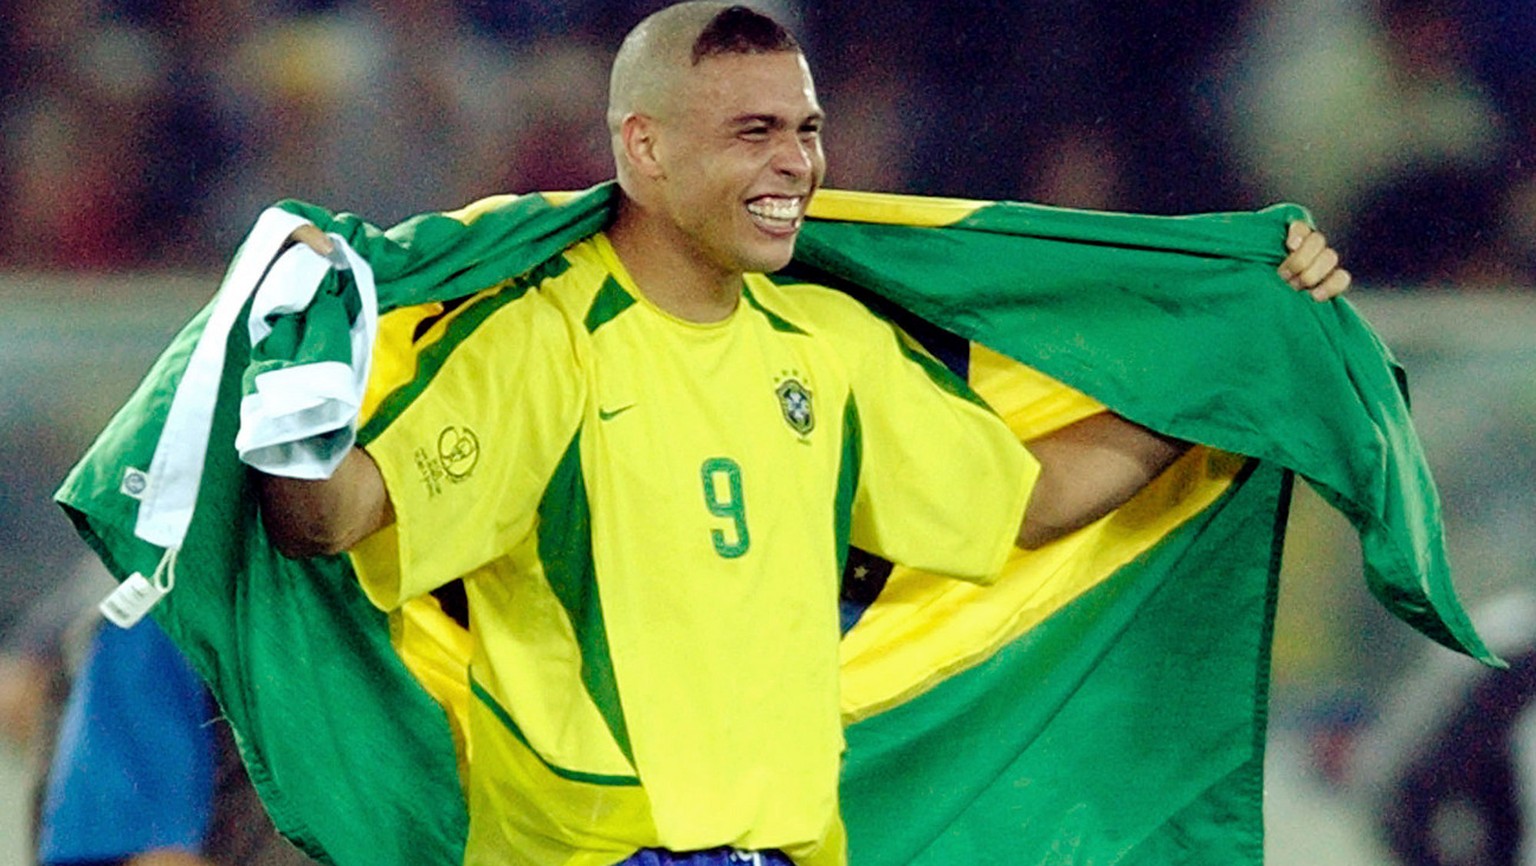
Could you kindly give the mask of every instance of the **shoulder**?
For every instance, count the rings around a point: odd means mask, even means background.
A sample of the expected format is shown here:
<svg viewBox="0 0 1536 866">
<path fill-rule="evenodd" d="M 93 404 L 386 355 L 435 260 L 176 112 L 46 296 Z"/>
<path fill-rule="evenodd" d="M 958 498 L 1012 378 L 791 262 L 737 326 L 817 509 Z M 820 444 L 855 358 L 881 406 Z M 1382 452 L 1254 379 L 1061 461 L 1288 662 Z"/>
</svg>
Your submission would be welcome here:
<svg viewBox="0 0 1536 866">
<path fill-rule="evenodd" d="M 891 339 L 892 326 L 857 298 L 836 288 L 781 275 L 749 275 L 747 282 L 748 302 L 793 324 L 811 336 L 835 340 L 850 347 L 868 347 Z"/>
<path fill-rule="evenodd" d="M 986 408 L 986 402 L 976 395 L 963 376 L 947 365 L 945 360 L 957 347 L 968 361 L 968 344 L 963 338 L 939 330 L 919 320 L 909 320 L 907 324 L 924 326 L 928 331 L 912 332 L 852 294 L 819 284 L 777 275 L 764 278 L 764 306 L 776 306 L 792 321 L 802 321 L 816 336 L 826 338 L 846 364 L 854 379 L 866 385 L 883 380 L 907 368 L 917 371 L 940 391 Z"/>
<path fill-rule="evenodd" d="M 461 297 L 400 308 L 381 315 L 363 416 L 378 414 L 393 419 L 422 394 L 437 388 L 445 372 L 449 381 L 480 383 L 487 392 L 503 392 L 495 383 L 507 380 L 553 383 L 568 378 L 550 373 L 556 367 L 571 367 L 579 357 L 585 333 L 580 321 L 598 282 L 586 278 L 581 252 L 574 246 L 528 272 Z M 543 371 L 541 376 L 529 376 L 532 369 Z"/>
<path fill-rule="evenodd" d="M 467 338 L 472 332 L 477 340 L 506 336 L 506 330 L 529 330 L 538 338 L 554 337 L 565 331 L 574 336 L 607 277 L 607 272 L 588 240 L 576 243 L 527 272 L 445 305 L 445 324 L 452 326 Z"/>
</svg>

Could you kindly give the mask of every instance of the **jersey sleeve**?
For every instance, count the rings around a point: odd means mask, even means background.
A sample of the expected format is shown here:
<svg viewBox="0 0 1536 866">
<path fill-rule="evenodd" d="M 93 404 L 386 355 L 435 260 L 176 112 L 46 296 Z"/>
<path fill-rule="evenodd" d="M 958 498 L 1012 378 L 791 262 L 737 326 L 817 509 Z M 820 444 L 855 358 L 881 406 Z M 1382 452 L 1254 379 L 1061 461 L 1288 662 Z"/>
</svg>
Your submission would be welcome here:
<svg viewBox="0 0 1536 866">
<path fill-rule="evenodd" d="M 478 295 L 441 319 L 402 310 L 396 322 L 381 322 L 379 376 L 370 384 L 372 415 L 359 432 L 359 441 L 381 471 L 395 515 L 393 524 L 360 543 L 350 553 L 366 594 L 378 606 L 388 611 L 509 553 L 534 527 L 537 504 L 550 473 L 579 425 L 583 388 L 574 342 L 560 312 L 536 290 L 509 300 L 504 292 Z"/>
<path fill-rule="evenodd" d="M 936 573 L 985 582 L 996 577 L 1013 548 L 1025 506 L 1039 472 L 1039 466 L 1004 422 L 960 379 L 894 327 L 887 326 L 866 353 L 853 381 L 853 398 L 858 428 L 860 464 L 850 535 L 853 544 L 898 563 Z"/>
</svg>

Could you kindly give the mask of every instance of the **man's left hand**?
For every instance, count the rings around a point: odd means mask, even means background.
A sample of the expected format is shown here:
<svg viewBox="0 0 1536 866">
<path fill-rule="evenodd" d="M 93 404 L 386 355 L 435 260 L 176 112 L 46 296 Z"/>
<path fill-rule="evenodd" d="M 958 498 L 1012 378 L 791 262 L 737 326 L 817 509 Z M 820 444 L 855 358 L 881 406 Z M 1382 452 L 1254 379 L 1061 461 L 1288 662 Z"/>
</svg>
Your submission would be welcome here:
<svg viewBox="0 0 1536 866">
<path fill-rule="evenodd" d="M 1279 275 L 1297 291 L 1307 291 L 1315 301 L 1327 301 L 1347 291 L 1352 281 L 1351 273 L 1339 266 L 1340 258 L 1337 252 L 1329 246 L 1323 233 L 1300 221 L 1293 221 L 1289 225 L 1285 244 L 1289 254 L 1278 268 Z"/>
</svg>

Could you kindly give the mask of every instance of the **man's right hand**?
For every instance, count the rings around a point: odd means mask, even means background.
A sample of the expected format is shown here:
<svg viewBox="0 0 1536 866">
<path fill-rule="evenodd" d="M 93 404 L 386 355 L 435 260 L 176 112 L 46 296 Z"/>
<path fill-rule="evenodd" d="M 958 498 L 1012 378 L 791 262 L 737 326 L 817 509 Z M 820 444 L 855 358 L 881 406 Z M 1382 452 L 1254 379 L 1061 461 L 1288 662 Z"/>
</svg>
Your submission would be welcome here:
<svg viewBox="0 0 1536 866">
<path fill-rule="evenodd" d="M 353 446 L 329 478 L 318 480 L 298 479 L 257 472 L 257 485 L 263 523 L 274 546 L 286 557 L 299 558 L 340 553 L 393 521 L 393 511 L 382 476 L 372 459 L 360 448 Z M 329 257 L 335 252 L 335 244 L 319 227 L 306 223 L 292 231 L 288 240 L 304 244 L 317 254 Z"/>
<path fill-rule="evenodd" d="M 289 236 L 289 240 L 303 243 L 318 254 L 324 256 L 329 256 L 335 251 L 334 243 L 322 230 L 312 224 L 306 223 L 293 231 Z"/>
</svg>

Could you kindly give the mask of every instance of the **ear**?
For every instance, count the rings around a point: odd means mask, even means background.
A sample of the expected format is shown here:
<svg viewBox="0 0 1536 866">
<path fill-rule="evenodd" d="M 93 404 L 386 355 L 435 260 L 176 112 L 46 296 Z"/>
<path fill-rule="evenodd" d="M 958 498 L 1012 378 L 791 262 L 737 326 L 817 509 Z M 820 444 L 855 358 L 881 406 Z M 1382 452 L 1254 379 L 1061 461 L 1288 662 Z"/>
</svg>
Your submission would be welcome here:
<svg viewBox="0 0 1536 866">
<path fill-rule="evenodd" d="M 625 116 L 620 125 L 620 135 L 625 158 L 638 174 L 653 181 L 665 177 L 658 140 L 659 126 L 653 118 L 640 114 L 632 113 Z"/>
</svg>

